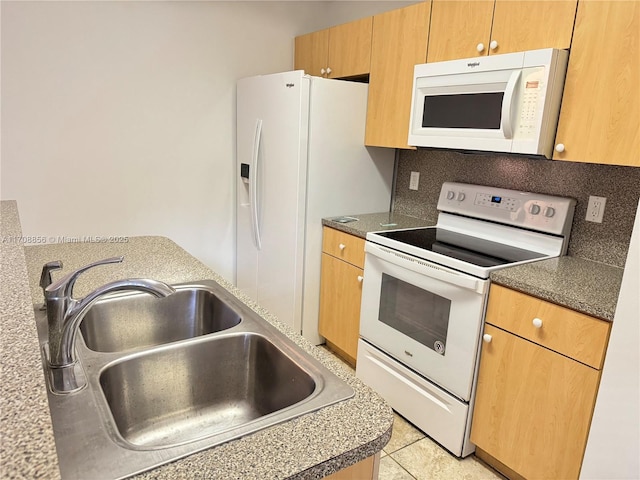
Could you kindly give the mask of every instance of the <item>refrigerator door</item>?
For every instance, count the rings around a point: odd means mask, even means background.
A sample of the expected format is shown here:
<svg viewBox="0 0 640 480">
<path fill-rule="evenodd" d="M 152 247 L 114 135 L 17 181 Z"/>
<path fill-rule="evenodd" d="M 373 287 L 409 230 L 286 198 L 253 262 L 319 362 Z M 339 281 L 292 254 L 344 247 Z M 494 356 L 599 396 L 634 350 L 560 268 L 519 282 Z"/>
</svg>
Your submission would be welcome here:
<svg viewBox="0 0 640 480">
<path fill-rule="evenodd" d="M 309 80 L 300 71 L 240 79 L 237 85 L 237 182 L 236 285 L 244 293 L 294 329 L 300 332 L 304 228 L 306 184 L 309 90 Z"/>
</svg>

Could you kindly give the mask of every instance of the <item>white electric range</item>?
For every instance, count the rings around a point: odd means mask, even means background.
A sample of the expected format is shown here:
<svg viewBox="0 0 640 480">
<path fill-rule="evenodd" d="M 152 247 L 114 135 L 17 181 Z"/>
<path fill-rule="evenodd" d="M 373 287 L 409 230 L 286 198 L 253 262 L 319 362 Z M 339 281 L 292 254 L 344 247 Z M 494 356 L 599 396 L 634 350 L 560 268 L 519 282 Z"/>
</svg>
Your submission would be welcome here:
<svg viewBox="0 0 640 480">
<path fill-rule="evenodd" d="M 566 253 L 576 203 L 574 199 L 484 186 L 447 182 L 442 187 L 438 203 L 439 216 L 436 226 L 431 227 L 367 233 L 365 247 L 365 263 L 356 375 L 386 398 L 393 408 L 454 454 L 464 457 L 474 451 L 469 435 L 480 345 L 491 272 L 498 269 L 559 256 Z"/>
</svg>

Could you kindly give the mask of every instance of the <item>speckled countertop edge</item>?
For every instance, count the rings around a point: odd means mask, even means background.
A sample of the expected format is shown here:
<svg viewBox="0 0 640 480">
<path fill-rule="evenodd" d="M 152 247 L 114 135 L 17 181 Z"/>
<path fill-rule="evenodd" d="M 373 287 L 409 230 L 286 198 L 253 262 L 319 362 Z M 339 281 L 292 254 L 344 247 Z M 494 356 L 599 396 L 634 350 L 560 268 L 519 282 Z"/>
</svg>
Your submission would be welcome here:
<svg viewBox="0 0 640 480">
<path fill-rule="evenodd" d="M 327 352 L 312 345 L 240 293 L 228 282 L 203 265 L 169 239 L 162 237 L 131 237 L 127 243 L 86 243 L 16 246 L 15 251 L 19 258 L 5 265 L 5 251 L 3 247 L 3 331 L 9 325 L 16 326 L 8 333 L 2 332 L 3 355 L 15 357 L 15 364 L 2 364 L 2 379 L 8 387 L 0 395 L 2 407 L 2 476 L 9 478 L 59 478 L 51 422 L 48 410 L 32 306 L 33 302 L 42 302 L 42 295 L 38 282 L 42 263 L 53 260 L 63 260 L 65 269 L 54 273 L 54 279 L 80 266 L 101 258 L 124 254 L 125 260 L 122 264 L 100 267 L 84 273 L 76 284 L 76 296 L 82 296 L 97 286 L 117 278 L 148 277 L 171 283 L 208 279 L 215 280 L 292 339 L 305 351 L 320 361 L 336 375 L 354 388 L 355 397 L 309 414 L 204 451 L 136 476 L 141 479 L 210 478 L 222 479 L 319 478 L 351 465 L 380 451 L 389 440 L 393 421 L 392 410 L 380 396 L 356 378 L 350 370 Z M 19 224 L 15 202 L 3 202 L 3 236 L 6 223 L 8 235 L 15 231 L 8 228 Z M 19 316 L 12 312 L 19 308 Z"/>
<path fill-rule="evenodd" d="M 613 320 L 624 269 L 576 257 L 565 256 L 502 269 L 491 273 L 490 277 L 493 282 L 583 313 L 609 321 Z M 360 219 L 356 222 L 340 223 L 335 221 L 336 217 L 323 219 L 323 225 L 363 238 L 368 232 L 429 226 L 436 224 L 401 214 L 384 212 L 364 215 L 348 215 Z"/>
</svg>

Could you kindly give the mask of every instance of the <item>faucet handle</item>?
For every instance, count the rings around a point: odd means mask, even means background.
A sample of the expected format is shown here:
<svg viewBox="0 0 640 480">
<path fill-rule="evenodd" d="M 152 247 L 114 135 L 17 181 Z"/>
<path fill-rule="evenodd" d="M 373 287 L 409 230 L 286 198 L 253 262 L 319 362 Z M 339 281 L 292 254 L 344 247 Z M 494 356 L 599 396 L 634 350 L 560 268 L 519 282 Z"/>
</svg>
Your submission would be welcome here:
<svg viewBox="0 0 640 480">
<path fill-rule="evenodd" d="M 70 273 L 56 282 L 45 287 L 44 288 L 45 299 L 48 298 L 64 297 L 71 298 L 74 285 L 80 274 L 94 267 L 107 264 L 120 263 L 125 259 L 122 255 L 118 257 L 113 257 L 97 261 L 86 265 Z"/>
<path fill-rule="evenodd" d="M 62 269 L 63 265 L 61 261 L 52 261 L 43 265 L 40 280 L 39 285 L 42 289 L 43 295 L 47 296 L 45 290 L 52 282 L 51 271 L 58 270 Z M 46 310 L 46 303 L 45 301 L 40 309 L 42 310 Z"/>
</svg>

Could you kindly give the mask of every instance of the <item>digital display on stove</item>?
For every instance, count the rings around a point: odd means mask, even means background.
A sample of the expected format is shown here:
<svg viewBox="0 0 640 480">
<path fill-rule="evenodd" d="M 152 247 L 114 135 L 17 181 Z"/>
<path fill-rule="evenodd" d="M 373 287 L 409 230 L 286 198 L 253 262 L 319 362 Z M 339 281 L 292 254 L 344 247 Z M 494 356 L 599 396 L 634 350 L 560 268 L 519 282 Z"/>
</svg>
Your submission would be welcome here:
<svg viewBox="0 0 640 480">
<path fill-rule="evenodd" d="M 502 202 L 502 197 L 498 196 L 492 196 L 491 198 L 491 202 L 494 203 L 498 203 L 498 204 Z"/>
</svg>

